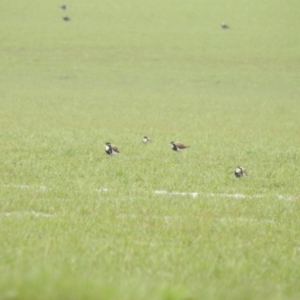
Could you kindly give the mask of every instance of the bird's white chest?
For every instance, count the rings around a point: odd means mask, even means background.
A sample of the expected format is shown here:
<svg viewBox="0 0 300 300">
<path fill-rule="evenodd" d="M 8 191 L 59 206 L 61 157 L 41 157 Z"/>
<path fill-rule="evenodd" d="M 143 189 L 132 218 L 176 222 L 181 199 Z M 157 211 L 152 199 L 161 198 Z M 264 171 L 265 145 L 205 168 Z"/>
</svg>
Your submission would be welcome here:
<svg viewBox="0 0 300 300">
<path fill-rule="evenodd" d="M 235 173 L 239 174 L 243 172 L 242 171 L 240 168 L 236 168 L 235 171 Z"/>
</svg>

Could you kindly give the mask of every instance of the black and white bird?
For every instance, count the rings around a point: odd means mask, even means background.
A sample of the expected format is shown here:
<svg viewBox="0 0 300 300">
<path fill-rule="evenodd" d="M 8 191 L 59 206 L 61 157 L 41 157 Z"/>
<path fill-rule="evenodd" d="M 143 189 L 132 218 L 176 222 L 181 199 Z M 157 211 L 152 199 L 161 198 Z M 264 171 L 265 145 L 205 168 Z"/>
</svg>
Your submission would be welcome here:
<svg viewBox="0 0 300 300">
<path fill-rule="evenodd" d="M 151 140 L 148 136 L 144 136 L 142 140 L 142 142 L 146 144 L 147 143 L 151 142 Z"/>
<path fill-rule="evenodd" d="M 187 146 L 179 142 L 178 142 L 173 141 L 171 142 L 170 143 L 172 150 L 177 151 L 183 151 L 185 149 L 190 147 L 191 146 Z"/>
<path fill-rule="evenodd" d="M 229 27 L 226 23 L 222 23 L 220 24 L 221 28 L 225 29 L 229 29 Z"/>
<path fill-rule="evenodd" d="M 244 167 L 238 166 L 235 168 L 234 175 L 238 178 L 239 178 L 245 175 L 246 176 L 248 175 L 246 169 L 242 168 Z"/>
<path fill-rule="evenodd" d="M 105 151 L 107 154 L 112 156 L 118 154 L 119 152 L 118 148 L 114 145 L 109 142 L 108 141 L 105 145 Z"/>
<path fill-rule="evenodd" d="M 63 17 L 62 15 L 62 19 L 65 21 L 70 21 L 71 20 L 70 17 L 64 15 Z"/>
<path fill-rule="evenodd" d="M 60 8 L 64 10 L 66 10 L 68 7 L 68 5 L 64 4 L 60 4 Z"/>
</svg>

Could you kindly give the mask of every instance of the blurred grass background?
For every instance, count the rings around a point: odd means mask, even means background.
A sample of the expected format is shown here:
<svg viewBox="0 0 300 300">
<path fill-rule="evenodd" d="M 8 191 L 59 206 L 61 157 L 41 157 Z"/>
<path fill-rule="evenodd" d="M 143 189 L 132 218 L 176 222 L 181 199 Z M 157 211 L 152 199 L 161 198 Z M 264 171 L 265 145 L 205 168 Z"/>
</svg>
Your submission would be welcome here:
<svg viewBox="0 0 300 300">
<path fill-rule="evenodd" d="M 3 0 L 0 4 L 0 159 L 1 274 L 0 287 L 3 299 L 200 299 L 299 299 L 299 264 L 298 221 L 299 203 L 299 76 L 298 1 L 225 1 L 113 1 L 75 1 L 63 12 L 54 1 L 29 1 L 19 3 Z M 104 143 L 109 141 L 117 144 L 121 152 L 118 157 L 108 157 L 104 152 Z M 192 146 L 183 153 L 174 153 L 168 144 L 172 140 L 178 140 Z M 163 194 L 154 194 L 155 190 L 198 192 L 198 197 Z M 248 170 L 249 176 L 238 181 L 233 175 L 233 170 L 239 164 Z M 143 135 L 149 135 L 154 142 L 146 146 L 140 143 Z M 66 13 L 72 20 L 66 23 L 60 18 Z M 220 22 L 226 22 L 231 28 L 223 31 Z"/>
</svg>

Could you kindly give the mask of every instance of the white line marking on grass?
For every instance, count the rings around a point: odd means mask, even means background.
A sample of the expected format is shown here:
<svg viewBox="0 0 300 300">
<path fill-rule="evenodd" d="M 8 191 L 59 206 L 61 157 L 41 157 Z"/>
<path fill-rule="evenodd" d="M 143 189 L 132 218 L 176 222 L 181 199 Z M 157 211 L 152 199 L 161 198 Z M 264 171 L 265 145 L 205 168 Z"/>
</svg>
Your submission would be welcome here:
<svg viewBox="0 0 300 300">
<path fill-rule="evenodd" d="M 250 198 L 261 198 L 265 197 L 264 195 L 260 194 L 249 195 L 237 193 L 236 194 L 220 193 L 211 193 L 191 192 L 185 192 L 173 191 L 159 190 L 155 190 L 154 193 L 158 195 L 165 195 L 186 196 L 190 196 L 194 198 L 198 197 L 199 196 L 220 197 L 229 198 L 239 199 Z M 277 195 L 277 198 L 281 200 L 290 201 L 295 201 L 300 196 L 286 195 Z"/>
<path fill-rule="evenodd" d="M 48 188 L 45 186 L 44 185 L 36 187 L 37 186 L 32 186 L 21 184 L 22 185 L 10 184 L 5 184 L 7 185 L 2 185 L 2 186 L 7 188 L 24 189 L 35 189 L 43 191 L 51 190 L 52 189 Z"/>
<path fill-rule="evenodd" d="M 185 196 L 189 195 L 195 198 L 196 196 L 197 198 L 199 194 L 196 192 L 181 192 L 173 191 L 175 192 L 170 192 L 163 190 L 157 190 L 153 192 L 156 194 L 161 194 L 176 195 Z"/>
<path fill-rule="evenodd" d="M 139 217 L 145 219 L 165 219 L 167 220 L 173 218 L 180 218 L 183 216 L 177 215 L 154 215 L 134 214 L 130 214 L 122 213 L 117 215 L 117 218 L 137 218 Z"/>
<path fill-rule="evenodd" d="M 261 223 L 275 223 L 275 221 L 270 219 L 266 219 L 258 220 L 260 219 L 248 218 L 239 217 L 235 218 L 221 218 L 218 220 L 222 221 L 235 222 L 233 221 L 244 222 L 250 222 L 254 223 L 252 222 Z"/>
<path fill-rule="evenodd" d="M 217 193 L 209 193 L 189 192 L 181 192 L 175 191 L 171 192 L 164 190 L 157 190 L 153 193 L 160 195 L 164 194 L 167 195 L 172 195 L 187 196 L 191 196 L 194 198 L 198 197 L 199 196 L 221 197 L 225 197 L 238 199 L 242 199 L 247 197 L 250 198 L 260 198 L 264 196 L 262 195 L 253 195 L 237 194 Z"/>
<path fill-rule="evenodd" d="M 9 184 L 7 185 L 3 185 L 3 187 L 12 188 L 27 189 L 31 188 L 29 187 L 31 186 L 25 185 L 17 185 L 11 184 L 13 185 Z"/>
<path fill-rule="evenodd" d="M 249 195 L 237 193 L 233 194 L 225 193 L 213 193 L 191 192 L 170 191 L 164 190 L 155 190 L 154 193 L 158 195 L 165 195 L 186 196 L 190 196 L 194 198 L 198 197 L 199 196 L 220 197 L 229 198 L 239 199 L 250 198 L 261 198 L 265 196 L 261 194 L 252 195 Z M 43 185 L 39 186 L 31 186 L 24 184 L 16 185 L 18 184 L 5 184 L 1 187 L 10 188 L 21 189 L 25 190 L 32 189 L 39 190 L 45 192 L 51 190 L 51 188 L 49 188 Z M 300 196 L 288 195 L 277 195 L 277 198 L 280 200 L 290 201 L 294 201 L 300 197 Z M 104 188 L 99 188 L 95 189 L 96 192 L 101 193 L 110 191 L 110 189 L 103 187 Z"/>
<path fill-rule="evenodd" d="M 294 201 L 296 197 L 291 195 L 277 195 L 278 199 L 283 200 L 290 201 Z"/>
<path fill-rule="evenodd" d="M 2 212 L 1 211 L 0 216 L 11 217 L 15 217 L 13 216 L 20 217 L 29 216 L 42 217 L 46 217 L 46 218 L 50 217 L 54 217 L 55 215 L 47 213 L 39 212 L 37 212 L 33 210 L 34 211 L 20 211 Z"/>
<path fill-rule="evenodd" d="M 246 197 L 251 198 L 262 198 L 263 196 L 264 195 L 256 194 L 258 195 L 253 195 L 237 194 L 239 193 L 234 194 L 220 193 L 221 194 L 215 193 L 217 194 L 213 193 L 210 193 L 210 196 L 215 197 L 215 196 L 220 197 L 226 197 L 239 199 L 248 198 Z"/>
<path fill-rule="evenodd" d="M 153 192 L 156 194 L 168 194 L 168 192 L 164 190 L 157 190 Z"/>
<path fill-rule="evenodd" d="M 107 192 L 110 190 L 107 188 L 98 188 L 100 189 L 96 189 L 96 192 L 100 193 L 101 192 Z"/>
</svg>

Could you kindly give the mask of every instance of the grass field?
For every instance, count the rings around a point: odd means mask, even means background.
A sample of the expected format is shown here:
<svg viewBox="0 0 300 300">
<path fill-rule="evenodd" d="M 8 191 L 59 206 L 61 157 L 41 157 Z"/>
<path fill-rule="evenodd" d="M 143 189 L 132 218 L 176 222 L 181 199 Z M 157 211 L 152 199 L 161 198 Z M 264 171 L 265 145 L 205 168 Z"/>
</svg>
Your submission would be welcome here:
<svg viewBox="0 0 300 300">
<path fill-rule="evenodd" d="M 206 299 L 300 299 L 300 192 L 299 187 L 300 165 L 300 78 L 299 1 L 268 0 L 238 1 L 154 0 L 150 1 L 94 0 L 68 2 L 69 8 L 62 12 L 58 3 L 48 0 L 9 1 L 1 0 L 0 5 L 0 251 L 0 299 L 132 299 L 183 300 Z M 120 154 L 113 158 L 104 153 L 104 143 L 109 141 L 119 146 Z M 192 146 L 183 153 L 172 152 L 169 143 L 174 139 Z M 249 177 L 234 178 L 233 171 L 238 164 L 248 169 Z M 145 134 L 152 138 L 152 143 L 145 145 L 140 141 Z M 60 17 L 66 13 L 72 20 L 66 23 Z M 220 22 L 226 22 L 231 28 L 223 31 Z"/>
</svg>

